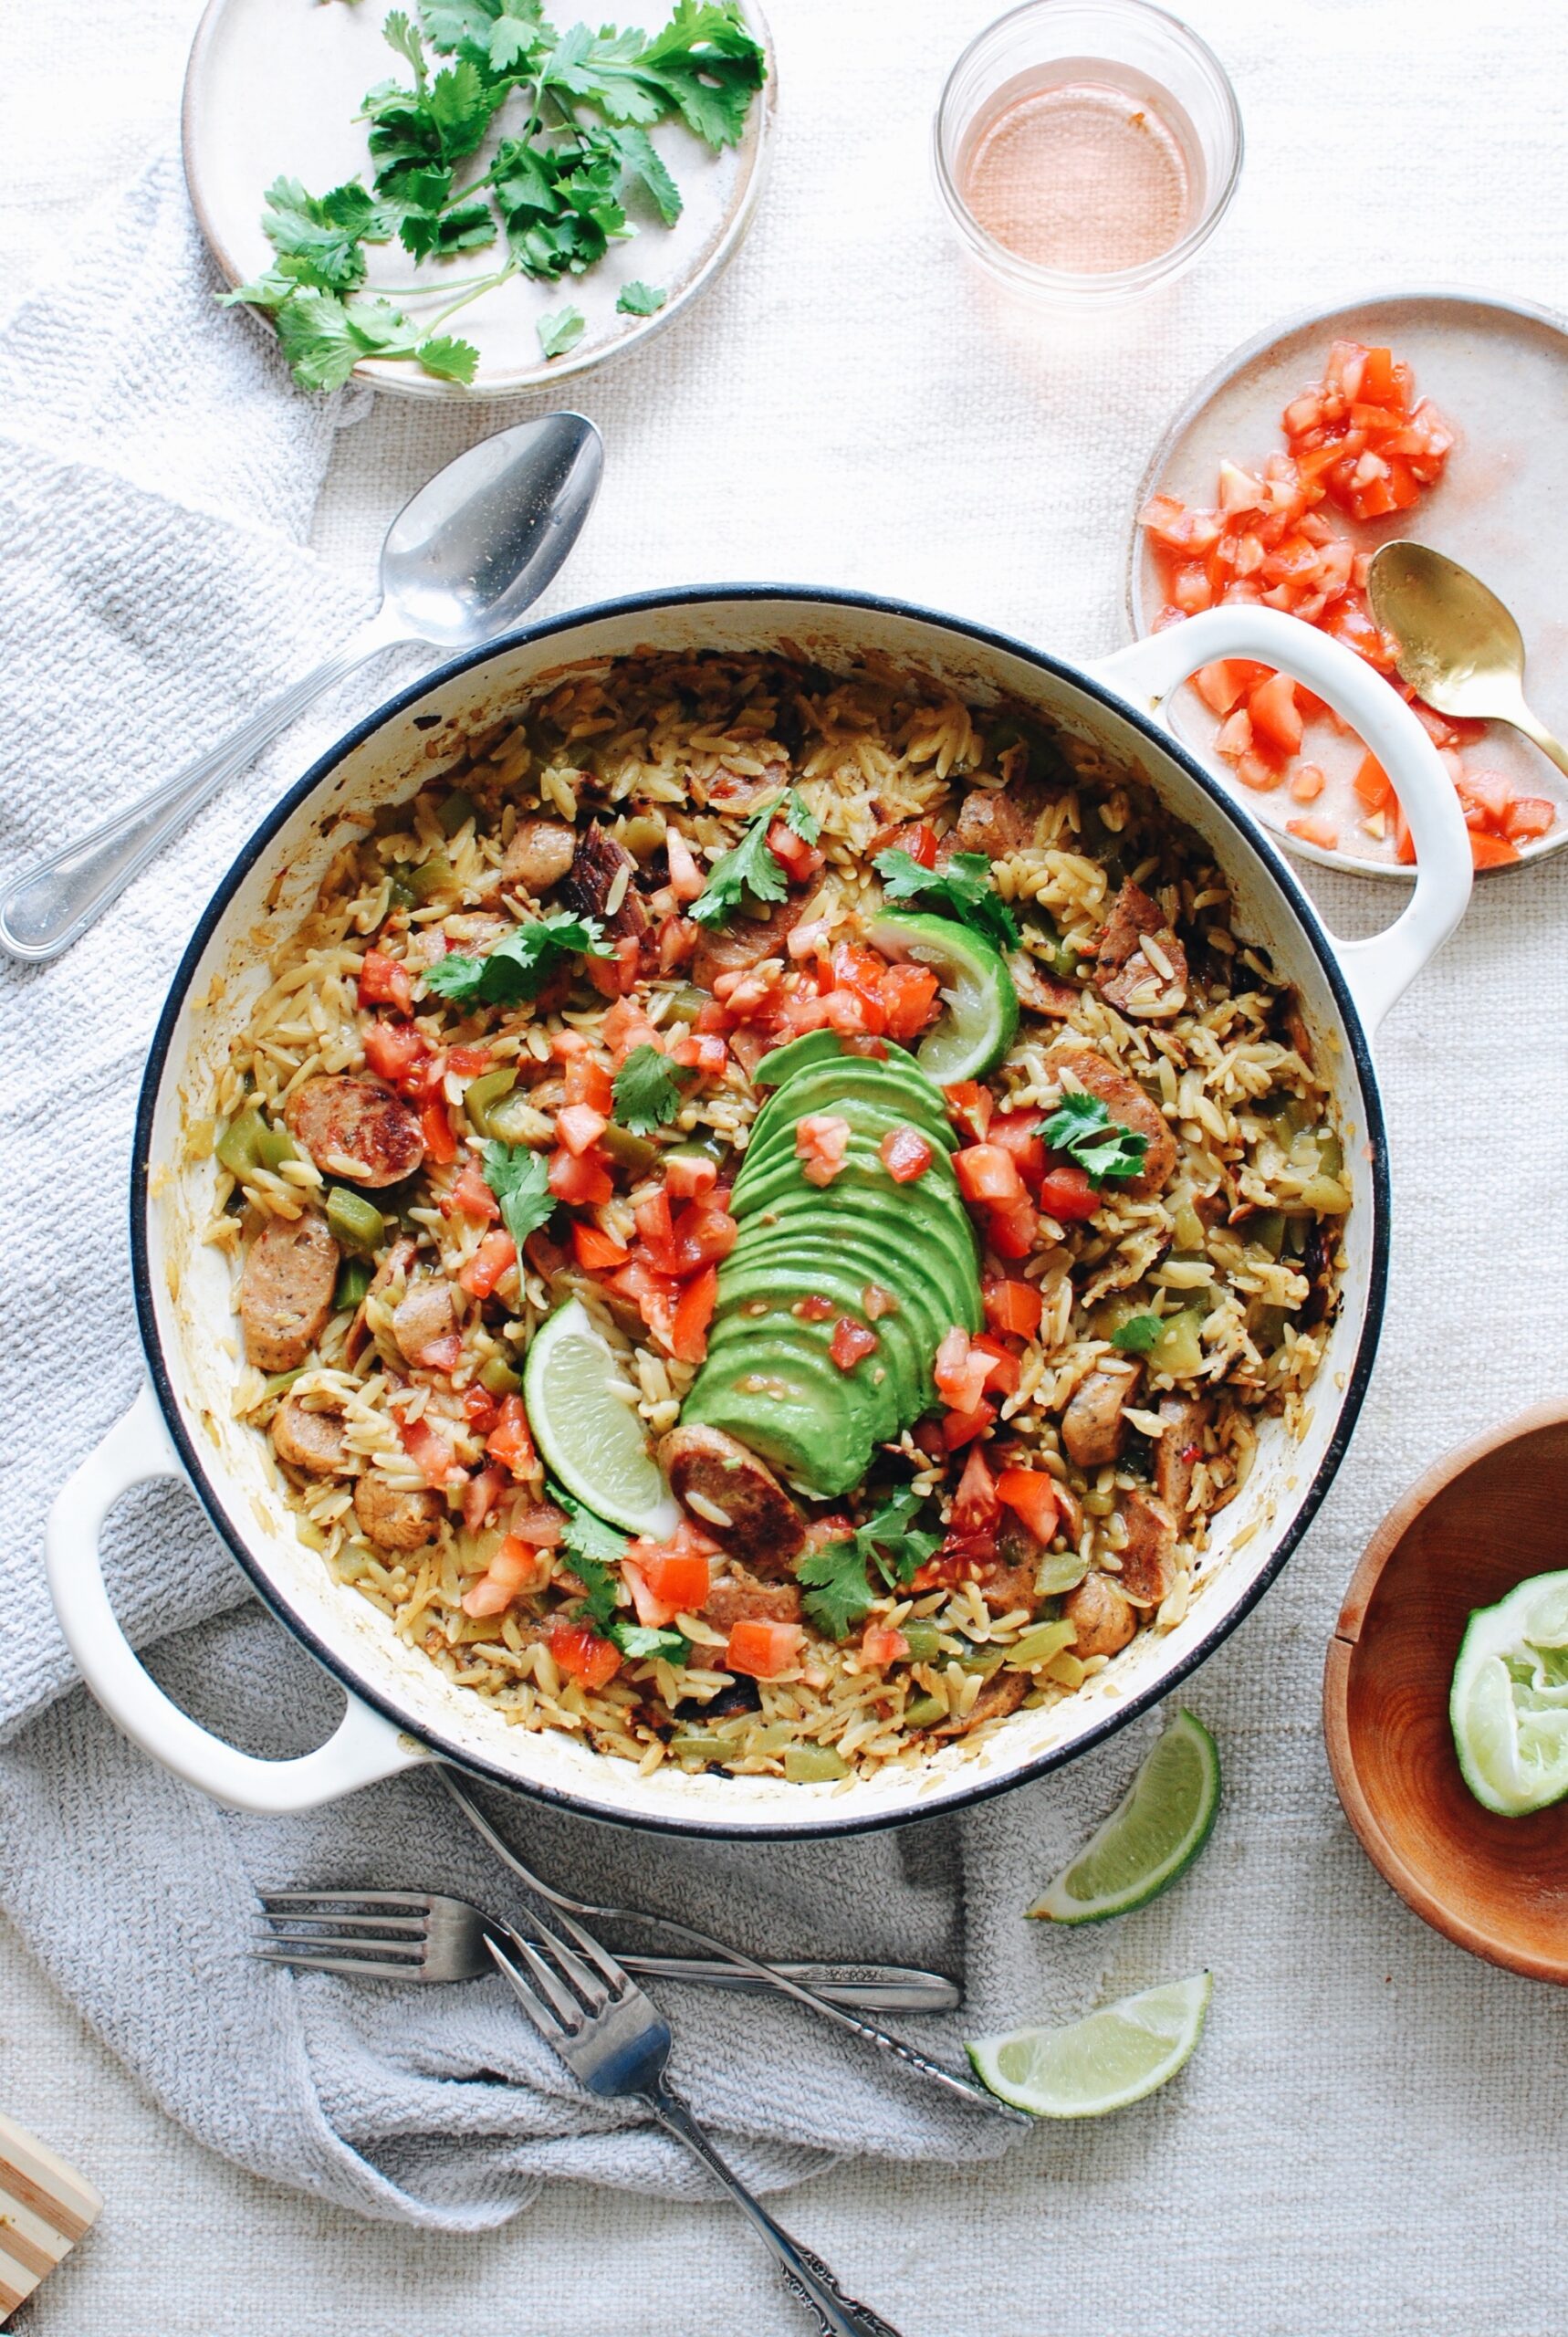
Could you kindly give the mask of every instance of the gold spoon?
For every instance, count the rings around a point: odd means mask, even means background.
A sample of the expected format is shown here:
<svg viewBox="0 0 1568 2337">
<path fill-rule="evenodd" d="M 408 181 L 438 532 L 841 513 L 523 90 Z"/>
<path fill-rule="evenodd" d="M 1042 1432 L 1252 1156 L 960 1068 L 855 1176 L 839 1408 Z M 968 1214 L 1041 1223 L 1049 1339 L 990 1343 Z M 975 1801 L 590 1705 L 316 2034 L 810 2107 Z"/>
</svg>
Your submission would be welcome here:
<svg viewBox="0 0 1568 2337">
<path fill-rule="evenodd" d="M 1375 621 L 1397 645 L 1397 671 L 1427 704 L 1444 716 L 1510 723 L 1531 741 L 1567 776 L 1568 751 L 1533 715 L 1523 697 L 1524 646 L 1517 623 L 1503 603 L 1476 577 L 1450 558 L 1412 540 L 1393 540 L 1380 547 L 1371 561 L 1367 587 Z"/>
</svg>

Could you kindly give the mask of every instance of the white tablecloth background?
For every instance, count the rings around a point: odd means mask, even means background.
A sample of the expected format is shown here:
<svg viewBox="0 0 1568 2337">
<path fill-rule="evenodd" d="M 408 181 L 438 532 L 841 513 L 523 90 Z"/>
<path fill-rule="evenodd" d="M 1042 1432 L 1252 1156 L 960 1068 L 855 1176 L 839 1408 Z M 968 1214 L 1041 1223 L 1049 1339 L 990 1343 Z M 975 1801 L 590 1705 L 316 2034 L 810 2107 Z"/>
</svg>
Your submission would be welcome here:
<svg viewBox="0 0 1568 2337">
<path fill-rule="evenodd" d="M 1287 2336 L 1325 2327 L 1368 2336 L 1542 2337 L 1560 2325 L 1568 2253 L 1555 2169 L 1567 2042 L 1561 1999 L 1462 1957 L 1409 1917 L 1364 1863 L 1333 1798 L 1317 1725 L 1322 1651 L 1354 1556 L 1387 1504 L 1445 1445 L 1561 1387 L 1568 1307 L 1562 1064 L 1568 862 L 1484 886 L 1462 933 L 1388 1024 L 1382 1052 L 1396 1152 L 1393 1296 L 1373 1392 L 1342 1479 L 1281 1585 L 1190 1688 L 1227 1755 L 1228 1808 L 1199 1871 L 1113 1941 L 1113 1987 L 1210 1965 L 1218 1978 L 1207 2038 L 1169 2093 L 1105 2124 L 1037 2133 L 1002 2167 L 955 2175 L 841 2168 L 791 2197 L 789 2221 L 911 2337 Z M 1131 495 L 1163 418 L 1226 350 L 1274 317 L 1382 286 L 1468 284 L 1568 308 L 1568 204 L 1560 94 L 1568 78 L 1568 11 L 1517 0 L 1187 0 L 1237 80 L 1251 152 L 1234 212 L 1197 273 L 1158 301 L 1090 331 L 997 316 L 946 238 L 926 171 L 927 121 L 946 67 L 990 0 L 772 0 L 783 100 L 772 180 L 749 245 L 706 306 L 627 368 L 570 389 L 606 434 L 610 468 L 595 520 L 545 607 L 693 579 L 768 577 L 842 583 L 952 606 L 1074 655 L 1122 637 L 1121 574 Z M 505 2230 L 461 2242 L 373 2226 L 240 2175 L 162 2120 L 8 1938 L 0 1934 L 0 2107 L 40 2130 L 91 2174 L 109 2199 L 101 2227 L 14 2324 L 43 2337 L 466 2337 L 478 2325 L 531 2337 L 790 2337 L 801 2325 L 729 2212 L 562 2190 Z M 0 26 L 0 295 L 6 302 L 44 272 L 77 217 L 172 136 L 194 0 L 62 0 Z M 384 522 L 413 487 L 468 438 L 528 407 L 445 413 L 386 400 L 340 439 L 316 529 L 319 549 L 368 585 Z M 1375 921 L 1386 896 L 1340 880 L 1324 896 L 1347 930 Z M 1568 728 L 1568 676 L 1541 708 Z"/>
</svg>

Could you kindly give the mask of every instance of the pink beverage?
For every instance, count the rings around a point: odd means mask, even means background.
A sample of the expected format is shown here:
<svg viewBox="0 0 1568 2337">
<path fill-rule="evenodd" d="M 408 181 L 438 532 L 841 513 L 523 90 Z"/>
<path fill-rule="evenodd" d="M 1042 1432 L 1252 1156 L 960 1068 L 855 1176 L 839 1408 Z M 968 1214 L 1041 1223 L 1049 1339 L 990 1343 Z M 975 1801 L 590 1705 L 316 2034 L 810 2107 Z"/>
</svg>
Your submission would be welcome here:
<svg viewBox="0 0 1568 2337">
<path fill-rule="evenodd" d="M 1023 262 L 1061 274 L 1091 276 L 1142 267 L 1178 246 L 1201 218 L 1207 192 L 1201 146 L 1189 119 L 1169 92 L 1116 61 L 1057 58 L 997 89 L 967 126 L 955 175 L 961 198 L 979 228 Z"/>
</svg>

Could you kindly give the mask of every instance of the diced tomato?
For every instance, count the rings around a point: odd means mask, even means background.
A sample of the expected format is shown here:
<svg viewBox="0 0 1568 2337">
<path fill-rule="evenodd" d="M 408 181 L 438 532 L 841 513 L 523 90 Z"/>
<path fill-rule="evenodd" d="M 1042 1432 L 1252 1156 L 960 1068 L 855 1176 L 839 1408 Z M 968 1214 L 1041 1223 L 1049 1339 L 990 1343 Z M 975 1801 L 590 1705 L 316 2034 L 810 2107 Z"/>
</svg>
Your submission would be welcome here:
<svg viewBox="0 0 1568 2337">
<path fill-rule="evenodd" d="M 1391 805 L 1393 814 L 1396 854 L 1396 860 L 1405 865 L 1414 865 L 1416 858 L 1412 834 L 1401 803 L 1396 795 Z"/>
<path fill-rule="evenodd" d="M 876 1321 L 899 1312 L 898 1303 L 894 1294 L 873 1281 L 864 1286 L 862 1295 L 863 1310 L 870 1320 Z"/>
<path fill-rule="evenodd" d="M 586 1271 L 595 1273 L 607 1272 L 624 1266 L 631 1254 L 629 1249 L 613 1239 L 590 1221 L 577 1220 L 572 1222 L 571 1234 L 574 1252 L 578 1262 Z"/>
<path fill-rule="evenodd" d="M 1042 1295 L 1037 1285 L 1019 1279 L 989 1277 L 984 1288 L 984 1305 L 988 1323 L 996 1334 L 1032 1338 L 1039 1331 L 1043 1311 Z"/>
<path fill-rule="evenodd" d="M 1092 1189 L 1087 1174 L 1076 1161 L 1054 1161 L 1042 1179 L 1039 1195 L 1040 1209 L 1061 1223 L 1084 1221 L 1092 1217 L 1101 1206 L 1101 1196 Z"/>
<path fill-rule="evenodd" d="M 485 1236 L 457 1277 L 460 1286 L 475 1297 L 482 1300 L 489 1296 L 501 1280 L 517 1263 L 516 1246 L 512 1236 L 503 1230 L 498 1229 Z"/>
<path fill-rule="evenodd" d="M 1040 1132 L 1041 1115 L 1036 1110 L 998 1112 L 994 1115 L 988 1132 L 987 1142 L 1003 1148 L 1013 1159 L 1025 1184 L 1031 1188 L 1036 1187 L 1046 1168 L 1046 1148 Z"/>
<path fill-rule="evenodd" d="M 950 1327 L 940 1343 L 934 1362 L 934 1377 L 936 1389 L 949 1409 L 964 1412 L 972 1411 L 981 1401 L 992 1359 L 985 1351 L 973 1348 L 967 1332 L 959 1326 Z"/>
<path fill-rule="evenodd" d="M 1025 1190 L 1019 1167 L 1011 1153 L 997 1143 L 988 1141 L 958 1150 L 952 1160 L 960 1188 L 967 1200 L 1006 1207 L 1019 1200 Z"/>
<path fill-rule="evenodd" d="M 1005 1395 L 1016 1392 L 1021 1378 L 1021 1366 L 1019 1357 L 992 1334 L 981 1334 L 972 1341 L 972 1350 L 985 1353 L 992 1358 L 984 1384 L 985 1392 Z"/>
<path fill-rule="evenodd" d="M 501 1613 L 524 1591 L 538 1587 L 542 1570 L 537 1549 L 510 1533 L 494 1554 L 485 1573 L 465 1591 L 461 1604 L 466 1614 L 477 1618 Z M 471 1525 L 469 1531 L 479 1530 Z"/>
<path fill-rule="evenodd" d="M 981 1447 L 977 1446 L 967 1461 L 954 1499 L 951 1514 L 952 1525 L 963 1533 L 972 1534 L 994 1525 L 998 1514 L 998 1484 Z"/>
<path fill-rule="evenodd" d="M 931 1166 L 934 1156 L 932 1145 L 913 1127 L 902 1126 L 888 1131 L 882 1139 L 879 1148 L 880 1157 L 890 1176 L 898 1183 L 913 1182 L 923 1177 Z"/>
<path fill-rule="evenodd" d="M 462 1335 L 453 1331 L 427 1343 L 418 1350 L 413 1358 L 420 1368 L 436 1372 L 449 1374 L 455 1370 L 463 1357 Z"/>
<path fill-rule="evenodd" d="M 796 1667 L 804 1634 L 802 1626 L 760 1619 L 741 1619 L 733 1624 L 721 1666 L 727 1672 L 765 1680 L 779 1677 Z"/>
<path fill-rule="evenodd" d="M 846 1315 L 837 1321 L 830 1346 L 830 1358 L 842 1371 L 849 1372 L 876 1350 L 880 1343 L 876 1335 L 865 1326 Z"/>
<path fill-rule="evenodd" d="M 1368 813 L 1374 814 L 1387 808 L 1393 798 L 1393 787 L 1381 764 L 1371 754 L 1367 754 L 1359 766 L 1354 782 L 1354 789 L 1357 798 Z"/>
<path fill-rule="evenodd" d="M 420 1110 L 420 1126 L 427 1159 L 439 1164 L 449 1163 L 456 1158 L 457 1144 L 444 1100 L 434 1098 Z"/>
<path fill-rule="evenodd" d="M 1320 765 L 1305 760 L 1299 765 L 1290 783 L 1290 792 L 1292 800 L 1303 803 L 1314 802 L 1323 793 L 1326 784 L 1326 776 Z"/>
<path fill-rule="evenodd" d="M 910 1644 L 902 1630 L 879 1623 L 869 1623 L 863 1630 L 860 1649 L 861 1661 L 869 1667 L 880 1669 L 908 1657 Z"/>
<path fill-rule="evenodd" d="M 579 1157 L 588 1152 L 604 1134 L 609 1123 L 607 1115 L 584 1104 L 563 1105 L 556 1116 L 556 1134 L 559 1141 L 570 1154 Z"/>
<path fill-rule="evenodd" d="M 639 973 L 640 944 L 635 937 L 626 936 L 614 942 L 609 958 L 592 957 L 583 959 L 583 968 L 591 985 L 601 996 L 613 1000 L 624 997 L 635 987 Z"/>
<path fill-rule="evenodd" d="M 507 1473 L 498 1466 L 486 1466 L 472 1477 L 465 1486 L 462 1497 L 462 1514 L 465 1531 L 473 1535 L 480 1531 L 508 1484 Z"/>
<path fill-rule="evenodd" d="M 663 1187 L 635 1205 L 633 1215 L 639 1235 L 652 1249 L 670 1251 L 674 1241 L 674 1227 L 667 1189 Z"/>
<path fill-rule="evenodd" d="M 838 1312 L 832 1301 L 822 1295 L 808 1294 L 794 1302 L 789 1311 L 799 1320 L 809 1322 L 824 1322 L 833 1319 Z"/>
<path fill-rule="evenodd" d="M 358 1004 L 362 1007 L 377 1004 L 389 1004 L 404 1016 L 412 1013 L 413 1001 L 412 979 L 406 968 L 382 952 L 372 948 L 367 951 L 362 961 L 358 984 Z"/>
<path fill-rule="evenodd" d="M 850 1124 L 841 1116 L 830 1115 L 807 1115 L 797 1123 L 794 1151 L 802 1162 L 802 1172 L 808 1181 L 824 1189 L 841 1173 L 845 1161 L 851 1133 Z"/>
<path fill-rule="evenodd" d="M 409 1024 L 399 1024 L 379 1018 L 365 1025 L 361 1036 L 368 1068 L 376 1075 L 395 1085 L 401 1085 L 413 1068 L 432 1054 L 426 1040 Z"/>
<path fill-rule="evenodd" d="M 1059 1506 L 1053 1478 L 1044 1471 L 1010 1468 L 1002 1472 L 997 1482 L 997 1497 L 1020 1518 L 1038 1541 L 1049 1545 L 1057 1528 Z"/>
<path fill-rule="evenodd" d="M 645 1254 L 633 1254 L 627 1265 L 612 1275 L 612 1287 L 636 1305 L 644 1323 L 668 1352 L 671 1348 L 676 1306 L 681 1295 L 681 1285 L 673 1276 L 658 1272 Z"/>
<path fill-rule="evenodd" d="M 915 1037 L 926 1027 L 937 1007 L 940 987 L 939 977 L 931 968 L 909 963 L 897 963 L 888 967 L 881 979 L 881 992 L 887 1035 L 904 1043 Z"/>
<path fill-rule="evenodd" d="M 465 1166 L 461 1174 L 441 1204 L 443 1213 L 465 1215 L 482 1220 L 497 1221 L 500 1215 L 499 1204 L 476 1161 L 471 1158 Z"/>
<path fill-rule="evenodd" d="M 988 1245 L 998 1258 L 1014 1262 L 1028 1257 L 1037 1246 L 1039 1236 L 1039 1210 L 1033 1199 L 1026 1193 L 1010 1204 L 991 1207 L 987 1213 L 986 1231 Z"/>
<path fill-rule="evenodd" d="M 670 1060 L 678 1066 L 695 1070 L 706 1076 L 722 1075 L 728 1060 L 728 1049 L 724 1037 L 716 1033 L 694 1031 L 676 1042 L 669 1051 Z"/>
<path fill-rule="evenodd" d="M 780 819 L 770 822 L 767 836 L 768 847 L 793 882 L 804 883 L 822 867 L 825 855 Z"/>
<path fill-rule="evenodd" d="M 935 830 L 925 822 L 917 823 L 906 834 L 904 847 L 917 865 L 928 871 L 936 866 L 937 839 Z"/>
<path fill-rule="evenodd" d="M 677 901 L 689 902 L 697 898 L 706 888 L 706 879 L 684 835 L 672 824 L 666 823 L 664 839 L 668 865 L 670 887 Z"/>
<path fill-rule="evenodd" d="M 1287 757 L 1299 751 L 1302 739 L 1302 719 L 1296 705 L 1294 685 L 1290 675 L 1279 671 L 1249 696 L 1248 708 L 1255 741 Z"/>
<path fill-rule="evenodd" d="M 709 1200 L 687 1205 L 674 1223 L 672 1248 L 674 1273 L 683 1278 L 722 1263 L 734 1248 L 740 1230 L 728 1210 Z"/>
<path fill-rule="evenodd" d="M 583 1621 L 558 1621 L 550 1630 L 547 1646 L 559 1670 L 591 1690 L 605 1686 L 621 1668 L 622 1659 L 619 1650 Z"/>
<path fill-rule="evenodd" d="M 552 1153 L 548 1174 L 549 1188 L 558 1200 L 575 1206 L 598 1207 L 611 1200 L 613 1192 L 612 1181 L 601 1158 L 591 1150 L 577 1156 L 563 1148 Z"/>
<path fill-rule="evenodd" d="M 1515 863 L 1521 857 L 1516 845 L 1506 838 L 1500 838 L 1471 830 L 1469 838 L 1473 865 L 1479 870 Z"/>
<path fill-rule="evenodd" d="M 1225 720 L 1214 741 L 1214 752 L 1222 759 L 1238 763 L 1252 748 L 1252 727 L 1249 714 L 1245 707 L 1238 707 Z"/>
<path fill-rule="evenodd" d="M 984 1141 L 994 1111 L 994 1098 L 989 1089 L 973 1080 L 953 1083 L 944 1088 L 950 1114 L 961 1131 L 977 1143 Z"/>
<path fill-rule="evenodd" d="M 556 1548 L 563 1543 L 568 1520 L 563 1512 L 552 1503 L 547 1501 L 514 1507 L 510 1523 L 512 1534 L 532 1546 L 542 1549 Z"/>
<path fill-rule="evenodd" d="M 983 1401 L 970 1410 L 949 1410 L 943 1417 L 942 1430 L 946 1449 L 950 1452 L 981 1436 L 996 1419 L 996 1407 L 988 1401 Z"/>
<path fill-rule="evenodd" d="M 471 1427 L 483 1438 L 497 1425 L 499 1415 L 499 1399 L 476 1381 L 465 1393 L 463 1399 L 464 1416 Z"/>
<path fill-rule="evenodd" d="M 1288 833 L 1323 850 L 1333 851 L 1339 848 L 1339 832 L 1333 821 L 1325 817 L 1312 815 L 1288 820 L 1285 824 Z"/>
<path fill-rule="evenodd" d="M 706 1336 L 716 1305 L 717 1274 L 716 1267 L 709 1267 L 686 1284 L 676 1304 L 668 1341 L 671 1353 L 676 1360 L 695 1364 L 703 1361 L 706 1349 Z"/>
<path fill-rule="evenodd" d="M 488 1069 L 491 1059 L 489 1047 L 481 1045 L 455 1045 L 448 1051 L 447 1061 L 449 1069 L 466 1080 L 476 1077 Z"/>
<path fill-rule="evenodd" d="M 621 999 L 608 1008 L 603 1016 L 601 1029 L 605 1044 L 610 1048 L 615 1066 L 618 1070 L 636 1046 L 648 1043 L 659 1049 L 663 1043 L 659 1032 L 640 1005 L 631 999 Z"/>
<path fill-rule="evenodd" d="M 630 1545 L 626 1556 L 636 1566 L 650 1596 L 667 1609 L 660 1622 L 669 1622 L 677 1612 L 699 1613 L 710 1594 L 712 1542 L 684 1521 L 671 1541 L 657 1543 L 640 1538 Z"/>
<path fill-rule="evenodd" d="M 521 1479 L 533 1475 L 538 1469 L 537 1455 L 522 1397 L 512 1392 L 503 1399 L 497 1427 L 486 1440 L 486 1454 L 510 1471 L 514 1477 Z"/>
<path fill-rule="evenodd" d="M 1540 837 L 1551 832 L 1557 820 L 1557 806 L 1548 799 L 1518 796 L 1509 806 L 1504 822 L 1505 833 L 1509 840 L 1517 843 Z"/>
<path fill-rule="evenodd" d="M 665 1161 L 665 1189 L 672 1200 L 695 1200 L 710 1193 L 717 1181 L 717 1164 L 702 1155 L 672 1153 Z"/>
<path fill-rule="evenodd" d="M 444 1489 L 459 1472 L 449 1442 L 423 1418 L 409 1420 L 399 1418 L 397 1423 L 402 1443 L 432 1488 Z"/>
<path fill-rule="evenodd" d="M 610 1071 L 594 1057 L 586 1052 L 573 1056 L 566 1064 L 564 1080 L 565 1100 L 567 1107 L 587 1107 L 597 1115 L 609 1116 L 612 1106 L 612 1085 Z"/>
</svg>

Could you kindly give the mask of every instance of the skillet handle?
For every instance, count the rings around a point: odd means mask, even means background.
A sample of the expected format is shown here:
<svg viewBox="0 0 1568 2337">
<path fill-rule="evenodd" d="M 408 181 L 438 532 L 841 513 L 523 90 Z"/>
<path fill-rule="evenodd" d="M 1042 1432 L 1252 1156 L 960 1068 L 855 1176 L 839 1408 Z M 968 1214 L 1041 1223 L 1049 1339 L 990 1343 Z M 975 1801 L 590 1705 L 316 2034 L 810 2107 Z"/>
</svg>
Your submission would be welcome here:
<svg viewBox="0 0 1568 2337">
<path fill-rule="evenodd" d="M 172 1773 L 230 1808 L 266 1813 L 297 1811 L 327 1803 L 428 1758 L 425 1749 L 352 1695 L 340 1726 L 327 1743 L 308 1755 L 282 1761 L 254 1757 L 213 1736 L 169 1699 L 142 1666 L 114 1614 L 105 1586 L 99 1546 L 103 1521 L 122 1494 L 142 1482 L 184 1475 L 151 1389 L 144 1388 L 135 1403 L 68 1480 L 51 1507 L 46 1535 L 46 1561 L 51 1595 L 62 1631 L 89 1687 L 121 1732 Z"/>
<path fill-rule="evenodd" d="M 1192 616 L 1093 664 L 1096 677 L 1169 729 L 1168 704 L 1178 686 L 1200 666 L 1224 657 L 1254 660 L 1288 672 L 1330 703 L 1352 725 L 1385 769 L 1401 801 L 1416 853 L 1415 892 L 1400 916 L 1380 934 L 1353 941 L 1330 936 L 1360 1015 L 1370 1033 L 1461 921 L 1474 875 L 1468 834 L 1454 790 L 1425 729 L 1387 682 L 1343 645 L 1296 618 L 1252 604 L 1231 603 Z"/>
</svg>

